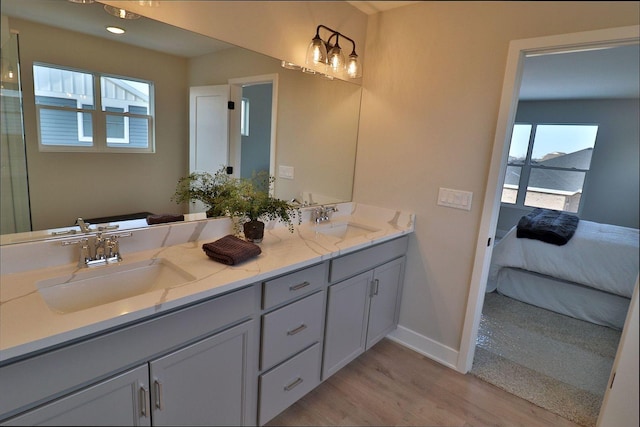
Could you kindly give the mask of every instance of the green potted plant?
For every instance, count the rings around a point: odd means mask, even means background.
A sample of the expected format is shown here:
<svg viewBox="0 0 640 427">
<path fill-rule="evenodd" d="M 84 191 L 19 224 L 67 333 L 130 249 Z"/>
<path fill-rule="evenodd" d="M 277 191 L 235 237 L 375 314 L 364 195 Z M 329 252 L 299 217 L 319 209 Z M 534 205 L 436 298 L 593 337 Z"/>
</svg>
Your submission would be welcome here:
<svg viewBox="0 0 640 427">
<path fill-rule="evenodd" d="M 224 167 L 213 175 L 206 173 L 193 173 L 180 180 L 173 198 L 178 204 L 187 201 L 199 200 L 209 207 L 207 211 L 207 216 L 220 216 L 225 215 L 231 217 L 234 225 L 234 232 L 238 234 L 243 231 L 246 239 L 253 242 L 262 242 L 264 231 L 265 221 L 279 220 L 288 226 L 290 232 L 294 231 L 294 219 L 298 217 L 298 224 L 302 223 L 300 209 L 286 201 L 273 197 L 270 193 L 275 178 L 264 172 L 254 174 L 251 179 L 241 178 L 234 178 L 226 174 Z"/>
<path fill-rule="evenodd" d="M 221 168 L 214 175 L 207 172 L 194 172 L 185 177 L 179 179 L 175 192 L 171 199 L 178 204 L 186 202 L 199 201 L 203 203 L 207 208 L 206 215 L 209 217 L 224 216 L 226 214 L 222 200 L 226 199 L 229 193 L 233 191 L 234 185 L 231 177 L 227 175 L 225 169 Z"/>
</svg>

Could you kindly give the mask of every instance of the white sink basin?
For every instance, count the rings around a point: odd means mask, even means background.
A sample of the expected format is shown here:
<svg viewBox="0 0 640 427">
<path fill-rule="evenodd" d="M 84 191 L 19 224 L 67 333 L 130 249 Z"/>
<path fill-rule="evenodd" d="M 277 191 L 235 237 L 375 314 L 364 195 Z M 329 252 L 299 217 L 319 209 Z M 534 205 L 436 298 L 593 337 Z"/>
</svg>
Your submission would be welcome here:
<svg viewBox="0 0 640 427">
<path fill-rule="evenodd" d="M 318 225 L 315 227 L 315 231 L 321 234 L 334 236 L 343 239 L 348 239 L 379 231 L 379 229 L 356 223 L 352 222 L 330 222 L 330 223 Z"/>
<path fill-rule="evenodd" d="M 195 280 L 195 277 L 162 258 L 131 263 L 89 268 L 78 273 L 43 280 L 36 283 L 38 291 L 50 308 L 55 311 L 62 313 L 69 313 L 93 307 L 138 295 L 155 290 L 169 287 Z"/>
</svg>

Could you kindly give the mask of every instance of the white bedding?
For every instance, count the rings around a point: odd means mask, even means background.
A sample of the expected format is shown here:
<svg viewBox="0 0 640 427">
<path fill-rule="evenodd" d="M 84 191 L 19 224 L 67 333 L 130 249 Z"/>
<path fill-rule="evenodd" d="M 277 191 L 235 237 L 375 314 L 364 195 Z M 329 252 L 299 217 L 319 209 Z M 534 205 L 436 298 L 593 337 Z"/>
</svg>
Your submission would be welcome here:
<svg viewBox="0 0 640 427">
<path fill-rule="evenodd" d="M 487 293 L 496 290 L 497 278 L 500 269 L 504 267 L 512 267 L 539 273 L 580 284 L 628 298 L 631 298 L 639 268 L 640 246 L 640 234 L 638 229 L 623 227 L 580 220 L 574 235 L 566 245 L 559 246 L 532 239 L 517 238 L 515 225 L 494 247 L 487 287 Z"/>
</svg>

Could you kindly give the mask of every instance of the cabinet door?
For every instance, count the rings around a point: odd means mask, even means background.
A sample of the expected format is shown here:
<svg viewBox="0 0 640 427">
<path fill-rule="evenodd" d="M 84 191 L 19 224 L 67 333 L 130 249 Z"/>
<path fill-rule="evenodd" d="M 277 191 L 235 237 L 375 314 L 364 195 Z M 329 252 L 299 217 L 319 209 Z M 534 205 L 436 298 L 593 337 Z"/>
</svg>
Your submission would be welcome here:
<svg viewBox="0 0 640 427">
<path fill-rule="evenodd" d="M 239 425 L 255 423 L 255 419 L 246 421 L 245 409 L 250 399 L 250 385 L 256 381 L 249 378 L 250 369 L 248 360 L 255 360 L 247 356 L 254 321 L 249 321 L 150 362 L 151 399 L 153 422 L 154 426 L 177 425 Z"/>
<path fill-rule="evenodd" d="M 101 425 L 108 426 L 130 425 L 139 426 L 150 426 L 148 390 L 148 368 L 146 364 L 115 377 L 96 384 L 66 397 L 62 398 L 7 421 L 2 425 L 49 425 L 58 426 L 62 425 L 93 426 Z"/>
<path fill-rule="evenodd" d="M 398 306 L 401 286 L 403 275 L 404 261 L 404 257 L 385 264 L 374 269 L 373 282 L 370 295 L 371 299 L 370 303 L 366 349 L 368 349 L 380 340 L 396 327 L 397 323 Z"/>
<path fill-rule="evenodd" d="M 366 272 L 329 287 L 326 322 L 323 367 L 323 379 L 327 378 L 363 352 L 365 348 L 366 339 L 367 317 L 369 305 L 368 293 L 372 279 L 372 272 Z"/>
</svg>

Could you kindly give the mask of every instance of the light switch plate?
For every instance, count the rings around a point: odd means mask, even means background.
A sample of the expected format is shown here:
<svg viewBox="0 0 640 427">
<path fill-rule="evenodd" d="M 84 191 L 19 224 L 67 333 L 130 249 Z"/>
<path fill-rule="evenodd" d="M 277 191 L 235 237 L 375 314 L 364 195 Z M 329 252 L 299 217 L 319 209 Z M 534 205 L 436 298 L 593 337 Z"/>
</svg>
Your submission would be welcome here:
<svg viewBox="0 0 640 427">
<path fill-rule="evenodd" d="M 280 178 L 289 179 L 294 179 L 294 167 L 292 166 L 279 165 L 279 170 L 278 168 L 279 176 Z"/>
<path fill-rule="evenodd" d="M 466 210 L 470 212 L 472 201 L 473 193 L 467 191 L 444 188 L 440 188 L 439 191 L 437 204 L 443 206 Z"/>
</svg>

